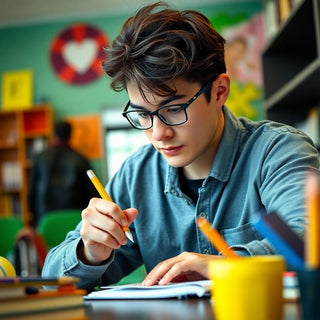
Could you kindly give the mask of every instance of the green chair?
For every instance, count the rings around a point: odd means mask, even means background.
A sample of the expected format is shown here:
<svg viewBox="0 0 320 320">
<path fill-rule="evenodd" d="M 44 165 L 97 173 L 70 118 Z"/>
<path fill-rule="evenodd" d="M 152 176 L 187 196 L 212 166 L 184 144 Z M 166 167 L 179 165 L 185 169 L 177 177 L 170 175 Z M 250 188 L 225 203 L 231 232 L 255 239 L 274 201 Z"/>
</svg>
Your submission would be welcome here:
<svg viewBox="0 0 320 320">
<path fill-rule="evenodd" d="M 16 236 L 23 226 L 22 220 L 20 218 L 16 217 L 0 217 L 0 256 L 6 257 L 10 257 L 8 256 L 13 253 L 16 240 Z"/>
<path fill-rule="evenodd" d="M 37 232 L 42 236 L 46 245 L 49 250 L 60 243 L 65 239 L 66 235 L 69 231 L 74 229 L 81 219 L 81 214 L 80 210 L 63 210 L 59 211 L 53 211 L 49 212 L 41 219 L 37 228 Z M 146 274 L 145 267 L 143 265 L 121 280 L 118 284 L 123 284 L 141 282 L 144 278 Z"/>
<path fill-rule="evenodd" d="M 59 210 L 55 211 L 47 212 L 45 216 L 42 217 L 37 228 L 37 232 L 42 236 L 48 249 L 50 249 L 61 243 L 65 238 L 68 232 L 74 229 L 81 219 L 81 211 L 78 209 L 74 210 L 67 209 L 69 210 Z"/>
</svg>

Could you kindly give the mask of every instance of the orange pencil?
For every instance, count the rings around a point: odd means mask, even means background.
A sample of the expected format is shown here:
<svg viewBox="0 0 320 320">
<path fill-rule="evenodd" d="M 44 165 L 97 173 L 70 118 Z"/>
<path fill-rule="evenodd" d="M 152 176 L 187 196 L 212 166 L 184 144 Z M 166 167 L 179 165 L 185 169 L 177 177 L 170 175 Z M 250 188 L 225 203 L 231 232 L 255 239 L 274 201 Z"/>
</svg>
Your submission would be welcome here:
<svg viewBox="0 0 320 320">
<path fill-rule="evenodd" d="M 211 224 L 205 219 L 201 217 L 197 217 L 197 223 L 202 232 L 206 235 L 217 250 L 227 257 L 238 257 L 238 255 L 231 249 L 217 230 L 211 226 Z"/>
<path fill-rule="evenodd" d="M 309 219 L 306 231 L 305 244 L 305 258 L 307 267 L 311 269 L 316 269 L 320 268 L 320 183 L 319 179 L 318 174 L 310 172 L 307 178 L 306 190 L 307 212 L 307 218 Z"/>
<path fill-rule="evenodd" d="M 102 198 L 109 201 L 113 202 L 109 195 L 108 194 L 105 189 L 100 182 L 93 171 L 94 170 L 87 170 L 87 174 L 91 181 L 92 182 Z M 124 231 L 127 237 L 130 241 L 134 242 L 133 237 L 130 231 L 128 226 L 122 226 L 122 228 Z"/>
</svg>

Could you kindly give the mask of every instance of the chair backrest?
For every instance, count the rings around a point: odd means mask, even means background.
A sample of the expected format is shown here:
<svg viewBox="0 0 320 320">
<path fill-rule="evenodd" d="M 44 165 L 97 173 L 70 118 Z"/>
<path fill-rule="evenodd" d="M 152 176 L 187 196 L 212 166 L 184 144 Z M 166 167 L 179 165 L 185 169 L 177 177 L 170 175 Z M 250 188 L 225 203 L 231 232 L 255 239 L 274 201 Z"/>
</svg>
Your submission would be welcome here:
<svg viewBox="0 0 320 320">
<path fill-rule="evenodd" d="M 65 238 L 68 232 L 74 229 L 81 219 L 81 211 L 78 209 L 74 210 L 67 209 L 69 210 L 62 210 L 47 212 L 41 219 L 37 228 L 37 232 L 42 235 L 47 246 L 49 250 L 50 249 L 62 242 Z"/>
<path fill-rule="evenodd" d="M 0 217 L 0 256 L 7 257 L 10 253 L 14 251 L 14 248 L 17 234 L 23 226 L 22 220 L 20 218 L 16 217 Z"/>
</svg>

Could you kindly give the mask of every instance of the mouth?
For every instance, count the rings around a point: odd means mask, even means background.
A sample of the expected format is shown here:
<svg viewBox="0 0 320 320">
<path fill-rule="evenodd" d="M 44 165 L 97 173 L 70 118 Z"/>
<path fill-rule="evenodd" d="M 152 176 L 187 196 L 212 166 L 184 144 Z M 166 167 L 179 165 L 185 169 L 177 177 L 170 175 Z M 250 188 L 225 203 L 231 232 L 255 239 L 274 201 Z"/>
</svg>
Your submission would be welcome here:
<svg viewBox="0 0 320 320">
<path fill-rule="evenodd" d="M 181 145 L 179 146 L 175 146 L 163 148 L 160 148 L 160 151 L 164 154 L 168 156 L 173 156 L 178 154 L 182 148 L 183 146 Z"/>
</svg>

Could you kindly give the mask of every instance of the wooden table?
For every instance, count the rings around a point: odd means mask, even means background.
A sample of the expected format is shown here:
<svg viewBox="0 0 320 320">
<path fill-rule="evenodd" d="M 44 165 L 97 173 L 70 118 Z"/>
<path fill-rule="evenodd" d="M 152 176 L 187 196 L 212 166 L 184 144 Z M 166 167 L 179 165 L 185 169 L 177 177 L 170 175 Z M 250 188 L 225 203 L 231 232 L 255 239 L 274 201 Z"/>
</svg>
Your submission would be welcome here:
<svg viewBox="0 0 320 320">
<path fill-rule="evenodd" d="M 213 308 L 212 306 L 213 302 L 209 299 L 185 299 L 181 300 L 177 299 L 169 299 L 165 300 L 118 300 L 94 301 L 86 302 L 87 308 L 87 315 L 90 320 L 104 320 L 108 319 L 117 320 L 214 320 Z M 285 304 L 283 320 L 302 320 L 298 303 L 289 302 Z"/>
</svg>

